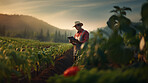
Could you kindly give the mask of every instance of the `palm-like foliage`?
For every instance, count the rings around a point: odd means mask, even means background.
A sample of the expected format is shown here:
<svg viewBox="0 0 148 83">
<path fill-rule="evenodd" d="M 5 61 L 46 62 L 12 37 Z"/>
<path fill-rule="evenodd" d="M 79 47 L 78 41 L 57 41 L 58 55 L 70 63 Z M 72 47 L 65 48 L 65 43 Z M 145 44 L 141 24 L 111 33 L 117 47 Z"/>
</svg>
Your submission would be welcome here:
<svg viewBox="0 0 148 83">
<path fill-rule="evenodd" d="M 118 6 L 114 6 L 115 10 L 111 10 L 110 12 L 112 13 L 113 12 L 118 15 L 123 16 L 127 15 L 126 14 L 126 11 L 132 11 L 132 9 L 128 7 L 125 7 L 121 8 Z"/>
<path fill-rule="evenodd" d="M 130 19 L 129 19 L 124 16 L 120 16 L 120 17 L 116 15 L 112 15 L 109 19 L 107 23 L 110 29 L 111 28 L 113 30 L 117 29 L 118 30 L 121 32 L 122 31 L 126 31 L 126 29 L 130 26 L 131 22 Z"/>
<path fill-rule="evenodd" d="M 148 29 L 148 2 L 144 4 L 143 3 L 141 13 L 143 23 Z"/>
<path fill-rule="evenodd" d="M 107 23 L 110 29 L 111 27 L 112 30 L 116 30 L 120 31 L 120 33 L 124 32 L 125 33 L 130 33 L 128 32 L 132 33 L 129 35 L 135 35 L 136 34 L 136 30 L 134 30 L 134 29 L 130 27 L 131 23 L 130 18 L 129 20 L 126 16 L 125 18 L 126 14 L 126 11 L 132 11 L 132 9 L 128 7 L 125 7 L 121 8 L 118 6 L 112 6 L 116 9 L 110 11 L 111 13 L 114 12 L 115 14 L 116 15 L 112 15 L 109 19 Z"/>
</svg>

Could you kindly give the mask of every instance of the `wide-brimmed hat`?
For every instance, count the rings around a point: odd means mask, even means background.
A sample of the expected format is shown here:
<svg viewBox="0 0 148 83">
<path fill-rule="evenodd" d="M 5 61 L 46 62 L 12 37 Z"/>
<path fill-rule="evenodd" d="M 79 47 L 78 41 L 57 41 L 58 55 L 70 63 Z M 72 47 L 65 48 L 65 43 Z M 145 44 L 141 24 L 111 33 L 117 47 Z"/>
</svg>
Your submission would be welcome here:
<svg viewBox="0 0 148 83">
<path fill-rule="evenodd" d="M 84 26 L 82 25 L 84 24 L 79 21 L 75 21 L 75 25 L 72 27 L 74 27 L 79 24 L 80 26 Z"/>
</svg>

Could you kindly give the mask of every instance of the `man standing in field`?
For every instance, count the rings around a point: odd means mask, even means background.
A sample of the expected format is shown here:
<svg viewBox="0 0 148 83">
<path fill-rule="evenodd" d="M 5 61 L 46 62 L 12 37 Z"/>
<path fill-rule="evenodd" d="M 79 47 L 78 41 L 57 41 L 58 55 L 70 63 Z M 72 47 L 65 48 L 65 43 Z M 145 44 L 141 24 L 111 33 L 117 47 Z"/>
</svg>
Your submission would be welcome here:
<svg viewBox="0 0 148 83">
<path fill-rule="evenodd" d="M 89 40 L 89 35 L 88 31 L 87 31 L 82 28 L 83 25 L 84 24 L 79 21 L 76 21 L 74 26 L 72 27 L 75 27 L 77 31 L 77 32 L 74 36 L 74 38 L 77 40 L 73 40 L 73 39 L 68 42 L 72 43 L 74 46 L 74 50 L 73 57 L 74 55 L 74 60 L 76 60 L 76 56 L 78 52 L 79 50 L 80 52 L 80 49 L 81 45 Z"/>
</svg>

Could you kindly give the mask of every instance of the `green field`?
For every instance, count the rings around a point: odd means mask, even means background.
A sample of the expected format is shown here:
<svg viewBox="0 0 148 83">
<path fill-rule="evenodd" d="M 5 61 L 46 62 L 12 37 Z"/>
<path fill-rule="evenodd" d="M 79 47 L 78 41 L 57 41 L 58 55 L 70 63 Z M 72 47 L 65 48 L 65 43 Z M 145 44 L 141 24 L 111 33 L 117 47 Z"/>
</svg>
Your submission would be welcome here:
<svg viewBox="0 0 148 83">
<path fill-rule="evenodd" d="M 26 75 L 29 77 L 30 80 L 31 76 L 30 74 L 32 69 L 36 70 L 37 72 L 37 66 L 44 66 L 48 64 L 53 64 L 54 66 L 54 62 L 55 58 L 60 56 L 66 51 L 71 48 L 72 48 L 72 46 L 71 44 L 63 43 L 58 43 L 46 42 L 42 42 L 35 40 L 22 39 L 16 38 L 0 37 L 0 79 L 2 82 L 4 78 L 8 78 L 7 79 L 11 78 L 12 75 L 20 76 L 25 74 Z"/>
</svg>

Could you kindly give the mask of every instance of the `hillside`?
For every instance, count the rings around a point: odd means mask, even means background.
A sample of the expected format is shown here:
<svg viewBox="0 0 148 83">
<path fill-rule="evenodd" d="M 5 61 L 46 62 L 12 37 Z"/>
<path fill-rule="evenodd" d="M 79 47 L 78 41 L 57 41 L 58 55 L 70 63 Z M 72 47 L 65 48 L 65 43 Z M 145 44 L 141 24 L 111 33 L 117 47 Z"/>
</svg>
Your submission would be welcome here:
<svg viewBox="0 0 148 83">
<path fill-rule="evenodd" d="M 47 31 L 48 29 L 49 31 L 50 34 L 54 34 L 57 29 L 58 32 L 59 30 L 62 35 L 63 33 L 64 35 L 65 31 L 70 33 L 73 34 L 74 32 L 74 30 L 68 30 L 60 29 L 49 24 L 43 21 L 31 16 L 23 15 L 14 15 L 0 14 L 0 25 L 1 29 L 3 27 L 5 27 L 6 33 L 8 32 L 11 33 L 19 33 L 24 31 L 25 30 L 33 32 L 38 33 L 41 31 L 42 28 L 43 30 L 44 35 Z"/>
</svg>

